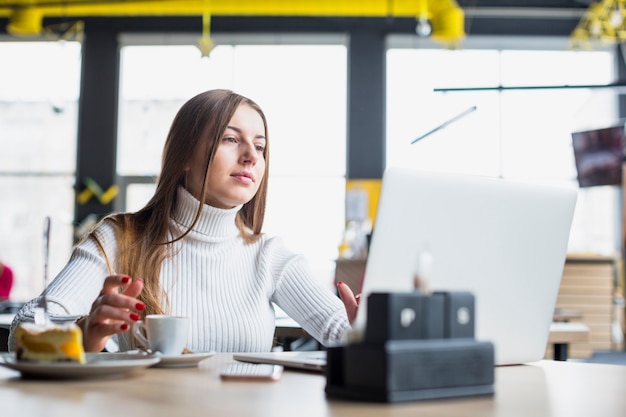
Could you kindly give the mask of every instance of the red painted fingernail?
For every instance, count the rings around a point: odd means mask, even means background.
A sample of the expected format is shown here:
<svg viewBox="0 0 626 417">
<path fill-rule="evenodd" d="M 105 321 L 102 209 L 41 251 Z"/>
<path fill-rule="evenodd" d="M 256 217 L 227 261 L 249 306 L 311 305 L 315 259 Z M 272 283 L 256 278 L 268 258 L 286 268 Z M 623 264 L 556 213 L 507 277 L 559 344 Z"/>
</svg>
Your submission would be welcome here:
<svg viewBox="0 0 626 417">
<path fill-rule="evenodd" d="M 123 284 L 125 284 L 129 283 L 131 279 L 129 279 L 131 278 L 127 276 L 123 276 L 121 280 Z"/>
<path fill-rule="evenodd" d="M 337 283 L 337 286 L 344 284 L 341 280 L 340 282 Z"/>
<path fill-rule="evenodd" d="M 137 303 L 135 306 L 136 310 L 143 311 L 145 308 L 145 304 L 141 303 Z"/>
<path fill-rule="evenodd" d="M 137 321 L 141 318 L 140 317 L 138 314 L 132 313 L 131 312 L 130 317 L 133 321 Z"/>
<path fill-rule="evenodd" d="M 119 327 L 123 330 L 127 330 L 129 327 L 129 325 L 125 323 L 123 324 Z"/>
</svg>

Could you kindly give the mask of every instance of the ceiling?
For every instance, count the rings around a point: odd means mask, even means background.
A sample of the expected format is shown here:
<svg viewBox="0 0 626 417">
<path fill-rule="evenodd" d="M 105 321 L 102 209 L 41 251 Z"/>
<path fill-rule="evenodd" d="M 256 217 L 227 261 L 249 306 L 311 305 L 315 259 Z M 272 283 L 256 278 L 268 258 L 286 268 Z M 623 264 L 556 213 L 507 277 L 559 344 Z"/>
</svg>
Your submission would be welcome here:
<svg viewBox="0 0 626 417">
<path fill-rule="evenodd" d="M 197 16 L 207 12 L 216 16 L 331 16 L 342 17 L 415 17 L 420 7 L 421 0 L 255 0 L 28 0 L 0 0 L 0 17 L 8 17 L 16 9 L 27 7 L 37 7 L 45 17 L 106 17 L 139 16 Z M 554 15 L 565 13 L 582 13 L 592 1 L 584 0 L 456 0 L 457 4 L 464 9 L 467 16 L 488 14 L 518 16 L 525 13 L 540 16 L 541 14 Z M 429 2 L 447 2 L 455 0 L 425 0 Z"/>
<path fill-rule="evenodd" d="M 529 36 L 569 36 L 579 23 L 593 0 L 0 0 L 0 37 L 9 32 L 14 35 L 29 36 L 39 33 L 42 25 L 46 28 L 64 27 L 72 22 L 80 22 L 87 31 L 144 32 L 154 31 L 185 32 L 202 30 L 213 33 L 251 33 L 342 32 L 356 28 L 385 33 L 416 33 L 416 19 L 426 3 L 429 12 L 439 13 L 434 9 L 457 5 L 463 10 L 460 18 L 466 34 L 500 36 L 512 35 Z M 19 35 L 13 25 L 9 31 L 9 25 L 13 20 L 32 25 Z M 17 20 L 16 11 L 21 15 Z"/>
</svg>

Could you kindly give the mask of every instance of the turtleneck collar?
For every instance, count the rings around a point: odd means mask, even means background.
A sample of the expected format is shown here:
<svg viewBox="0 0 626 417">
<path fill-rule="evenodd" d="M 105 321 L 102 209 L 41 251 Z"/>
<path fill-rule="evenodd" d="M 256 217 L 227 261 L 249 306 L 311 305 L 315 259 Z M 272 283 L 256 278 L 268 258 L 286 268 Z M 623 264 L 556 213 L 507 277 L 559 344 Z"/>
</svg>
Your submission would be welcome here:
<svg viewBox="0 0 626 417">
<path fill-rule="evenodd" d="M 239 205 L 230 209 L 222 209 L 204 204 L 198 222 L 195 226 L 193 232 L 215 238 L 228 238 L 238 235 L 239 231 L 236 225 L 235 220 L 237 214 L 241 209 L 243 205 Z M 200 202 L 183 187 L 179 187 L 177 205 L 174 210 L 173 216 L 173 220 L 184 228 L 188 228 L 193 222 Z"/>
</svg>

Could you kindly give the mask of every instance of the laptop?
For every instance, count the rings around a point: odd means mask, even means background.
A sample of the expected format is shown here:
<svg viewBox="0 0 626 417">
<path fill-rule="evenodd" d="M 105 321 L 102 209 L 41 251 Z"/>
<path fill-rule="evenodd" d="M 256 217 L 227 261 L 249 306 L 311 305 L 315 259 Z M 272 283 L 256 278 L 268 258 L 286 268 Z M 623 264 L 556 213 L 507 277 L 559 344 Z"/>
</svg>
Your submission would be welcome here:
<svg viewBox="0 0 626 417">
<path fill-rule="evenodd" d="M 539 360 L 544 357 L 566 256 L 570 230 L 577 197 L 577 189 L 539 185 L 487 177 L 429 172 L 400 168 L 390 168 L 384 173 L 379 204 L 362 286 L 360 307 L 353 328 L 357 334 L 364 331 L 367 318 L 367 296 L 373 292 L 411 291 L 414 287 L 414 276 L 418 262 L 426 254 L 429 261 L 428 279 L 432 291 L 471 291 L 475 298 L 475 336 L 477 340 L 494 342 L 496 365 L 520 364 Z"/>
<path fill-rule="evenodd" d="M 324 372 L 326 365 L 326 351 L 278 351 L 276 352 L 267 352 L 237 353 L 233 354 L 233 359 L 244 362 L 281 365 L 286 368 L 316 372 Z"/>
<path fill-rule="evenodd" d="M 416 260 L 429 255 L 429 287 L 434 291 L 471 291 L 475 298 L 475 336 L 477 340 L 495 343 L 495 365 L 511 365 L 537 361 L 544 357 L 566 256 L 570 230 L 577 197 L 577 189 L 546 186 L 477 176 L 437 173 L 400 168 L 389 168 L 384 173 L 376 220 L 361 291 L 361 299 L 352 337 L 356 339 L 364 333 L 367 317 L 367 296 L 374 292 L 404 292 L 414 290 Z M 289 367 L 301 366 L 308 355 L 322 361 L 323 352 L 274 352 L 233 355 L 235 359 L 279 364 Z"/>
</svg>

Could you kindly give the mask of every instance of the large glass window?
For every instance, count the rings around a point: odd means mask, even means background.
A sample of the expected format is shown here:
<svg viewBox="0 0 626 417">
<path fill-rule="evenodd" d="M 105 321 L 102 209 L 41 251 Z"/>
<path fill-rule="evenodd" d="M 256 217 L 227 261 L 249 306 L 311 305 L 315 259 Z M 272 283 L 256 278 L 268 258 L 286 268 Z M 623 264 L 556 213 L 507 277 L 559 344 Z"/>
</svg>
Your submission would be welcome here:
<svg viewBox="0 0 626 417">
<path fill-rule="evenodd" d="M 73 240 L 74 197 L 77 115 L 80 78 L 81 48 L 78 42 L 0 42 L 0 54 L 2 61 L 0 68 L 0 196 L 0 259 L 14 270 L 15 276 L 11 299 L 22 301 L 32 298 L 43 289 L 43 236 L 44 218 L 50 215 L 52 220 L 50 250 L 50 280 L 68 260 Z"/>
<path fill-rule="evenodd" d="M 185 101 L 203 91 L 215 88 L 228 88 L 251 98 L 263 108 L 268 120 L 271 145 L 270 180 L 264 229 L 266 233 L 281 236 L 291 249 L 307 256 L 320 279 L 331 284 L 338 247 L 344 225 L 344 211 L 346 160 L 347 55 L 344 37 L 323 37 L 278 39 L 274 36 L 266 40 L 262 36 L 254 38 L 214 38 L 218 45 L 208 58 L 201 58 L 199 51 L 194 45 L 196 38 L 190 38 L 186 45 L 178 39 L 175 45 L 155 46 L 150 38 L 125 37 L 121 55 L 121 78 L 118 147 L 118 174 L 122 183 L 130 185 L 124 194 L 125 209 L 134 210 L 143 206 L 154 190 L 152 183 L 159 170 L 162 147 L 170 124 L 176 112 Z"/>
<path fill-rule="evenodd" d="M 568 88 L 528 88 L 533 87 L 609 84 L 615 80 L 615 55 L 612 50 L 572 51 L 567 49 L 567 40 L 509 42 L 502 39 L 491 45 L 482 40 L 467 39 L 462 50 L 447 50 L 427 44 L 414 45 L 403 37 L 390 39 L 387 57 L 387 165 L 408 166 L 421 169 L 490 176 L 573 187 L 578 187 L 571 133 L 578 130 L 611 126 L 619 121 L 615 91 L 610 89 Z M 613 254 L 619 251 L 621 243 L 619 203 L 620 189 L 616 185 L 579 189 L 579 197 L 570 239 L 569 251 Z M 525 87 L 527 88 L 480 90 L 475 87 L 501 87 Z"/>
</svg>

